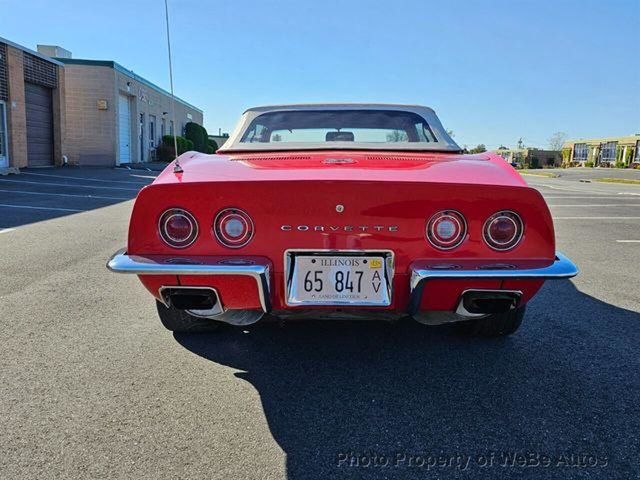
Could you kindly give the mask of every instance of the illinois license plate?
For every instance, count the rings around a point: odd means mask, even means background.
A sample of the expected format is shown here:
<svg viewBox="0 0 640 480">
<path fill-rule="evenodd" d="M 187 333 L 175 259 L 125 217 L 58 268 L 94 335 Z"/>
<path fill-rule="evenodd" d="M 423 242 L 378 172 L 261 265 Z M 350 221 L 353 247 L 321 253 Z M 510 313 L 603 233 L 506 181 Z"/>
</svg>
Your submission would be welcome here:
<svg viewBox="0 0 640 480">
<path fill-rule="evenodd" d="M 288 288 L 288 305 L 380 306 L 387 306 L 391 304 L 389 281 L 389 274 L 385 257 L 381 255 L 365 256 L 355 256 L 341 255 L 337 256 L 317 255 L 297 255 L 292 259 L 293 263 Z"/>
</svg>

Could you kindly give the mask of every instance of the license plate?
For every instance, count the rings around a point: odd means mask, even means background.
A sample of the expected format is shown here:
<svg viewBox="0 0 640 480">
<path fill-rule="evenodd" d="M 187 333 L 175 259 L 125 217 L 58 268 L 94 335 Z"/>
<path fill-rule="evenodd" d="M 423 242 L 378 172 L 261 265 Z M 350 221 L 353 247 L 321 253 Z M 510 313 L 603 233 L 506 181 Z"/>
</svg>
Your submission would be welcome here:
<svg viewBox="0 0 640 480">
<path fill-rule="evenodd" d="M 291 259 L 293 263 L 289 284 L 287 304 L 291 305 L 380 306 L 387 306 L 391 304 L 389 275 L 386 258 L 382 255 L 361 256 L 338 255 L 334 256 L 326 255 L 297 255 Z"/>
</svg>

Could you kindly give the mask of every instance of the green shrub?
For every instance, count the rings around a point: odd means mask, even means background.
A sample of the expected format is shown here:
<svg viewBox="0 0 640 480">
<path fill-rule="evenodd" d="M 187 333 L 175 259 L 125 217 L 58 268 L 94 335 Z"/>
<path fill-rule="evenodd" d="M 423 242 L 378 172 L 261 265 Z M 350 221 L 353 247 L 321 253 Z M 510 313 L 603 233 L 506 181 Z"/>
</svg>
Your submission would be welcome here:
<svg viewBox="0 0 640 480">
<path fill-rule="evenodd" d="M 166 135 L 162 137 L 162 142 L 156 149 L 156 154 L 159 161 L 170 162 L 176 158 L 174 147 L 174 137 L 170 135 Z M 179 136 L 176 139 L 178 150 L 178 156 L 188 151 L 194 150 L 193 142 L 183 137 Z"/>
<path fill-rule="evenodd" d="M 215 153 L 218 149 L 219 147 L 216 141 L 208 138 L 207 140 L 208 142 L 208 147 L 209 153 Z"/>
<path fill-rule="evenodd" d="M 185 138 L 193 142 L 193 149 L 198 152 L 207 153 L 209 145 L 208 142 L 208 133 L 204 127 L 193 122 L 188 122 L 185 127 Z"/>
<path fill-rule="evenodd" d="M 589 168 L 593 168 L 594 166 L 594 162 L 592 161 L 587 161 L 589 162 L 585 162 L 585 167 Z"/>
<path fill-rule="evenodd" d="M 615 168 L 625 168 L 625 163 L 623 161 L 619 160 L 615 162 Z"/>
<path fill-rule="evenodd" d="M 157 160 L 163 162 L 167 163 L 176 158 L 173 152 L 173 147 L 162 143 L 156 147 L 156 156 Z"/>
</svg>

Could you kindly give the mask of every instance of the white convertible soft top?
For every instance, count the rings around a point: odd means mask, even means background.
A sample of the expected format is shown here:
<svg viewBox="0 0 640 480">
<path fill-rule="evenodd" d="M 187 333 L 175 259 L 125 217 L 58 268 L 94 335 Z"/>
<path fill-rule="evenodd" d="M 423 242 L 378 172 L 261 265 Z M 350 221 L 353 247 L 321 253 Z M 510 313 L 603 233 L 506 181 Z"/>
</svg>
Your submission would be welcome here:
<svg viewBox="0 0 640 480">
<path fill-rule="evenodd" d="M 382 104 L 344 104 L 304 104 L 265 106 L 252 108 L 245 111 L 230 138 L 218 151 L 222 153 L 231 152 L 312 150 L 341 150 L 345 149 L 356 150 L 429 151 L 439 151 L 460 152 L 461 148 L 450 137 L 440 122 L 433 109 L 424 106 L 412 105 Z M 256 118 L 266 113 L 300 111 L 318 112 L 329 111 L 362 111 L 364 110 L 404 112 L 416 114 L 424 119 L 435 137 L 435 141 L 412 141 L 374 142 L 340 141 L 320 142 L 241 142 L 245 132 Z"/>
</svg>

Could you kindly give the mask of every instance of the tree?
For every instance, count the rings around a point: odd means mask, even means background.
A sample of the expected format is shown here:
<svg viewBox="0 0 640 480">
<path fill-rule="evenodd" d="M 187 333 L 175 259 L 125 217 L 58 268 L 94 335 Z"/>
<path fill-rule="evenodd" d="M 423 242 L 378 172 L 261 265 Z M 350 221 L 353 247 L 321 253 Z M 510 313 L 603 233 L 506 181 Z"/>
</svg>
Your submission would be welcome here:
<svg viewBox="0 0 640 480">
<path fill-rule="evenodd" d="M 482 153 L 487 151 L 486 147 L 484 144 L 480 144 L 470 150 L 469 153 L 473 153 L 471 154 L 478 153 Z"/>
<path fill-rule="evenodd" d="M 279 134 L 274 134 L 272 138 L 273 143 L 274 142 L 278 142 L 282 141 L 282 136 Z"/>
<path fill-rule="evenodd" d="M 199 152 L 206 153 L 208 152 L 208 135 L 206 130 L 204 127 L 193 122 L 188 122 L 185 127 L 185 138 L 193 142 L 193 149 Z"/>
<path fill-rule="evenodd" d="M 399 130 L 395 130 L 391 133 L 386 135 L 387 141 L 390 142 L 406 142 L 408 141 L 408 137 L 406 133 L 406 132 Z"/>
<path fill-rule="evenodd" d="M 207 153 L 211 154 L 215 153 L 218 149 L 219 148 L 217 142 L 214 140 L 210 138 L 208 138 L 208 146 Z"/>
<path fill-rule="evenodd" d="M 560 151 L 567 138 L 567 134 L 563 132 L 556 132 L 548 139 L 548 143 L 550 150 Z"/>
</svg>

